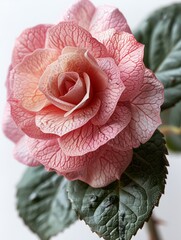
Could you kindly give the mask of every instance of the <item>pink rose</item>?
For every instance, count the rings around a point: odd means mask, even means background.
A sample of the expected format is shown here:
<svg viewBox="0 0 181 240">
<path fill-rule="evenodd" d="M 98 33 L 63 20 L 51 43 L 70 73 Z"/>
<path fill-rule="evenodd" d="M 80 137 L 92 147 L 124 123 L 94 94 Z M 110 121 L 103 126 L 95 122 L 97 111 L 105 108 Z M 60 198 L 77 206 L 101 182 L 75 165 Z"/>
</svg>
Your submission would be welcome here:
<svg viewBox="0 0 181 240">
<path fill-rule="evenodd" d="M 13 52 L 12 61 L 7 80 L 8 100 L 4 129 L 7 136 L 16 143 L 15 152 L 16 159 L 30 166 L 44 165 L 47 170 L 53 170 L 71 180 L 79 179 L 95 187 L 105 186 L 120 177 L 132 160 L 133 149 L 146 142 L 151 136 L 160 123 L 160 106 L 163 102 L 163 87 L 151 71 L 145 68 L 143 61 L 143 52 L 144 46 L 136 41 L 123 15 L 116 8 L 107 6 L 95 8 L 92 3 L 87 0 L 81 0 L 68 11 L 62 21 L 56 25 L 39 25 L 24 31 L 17 40 Z"/>
</svg>

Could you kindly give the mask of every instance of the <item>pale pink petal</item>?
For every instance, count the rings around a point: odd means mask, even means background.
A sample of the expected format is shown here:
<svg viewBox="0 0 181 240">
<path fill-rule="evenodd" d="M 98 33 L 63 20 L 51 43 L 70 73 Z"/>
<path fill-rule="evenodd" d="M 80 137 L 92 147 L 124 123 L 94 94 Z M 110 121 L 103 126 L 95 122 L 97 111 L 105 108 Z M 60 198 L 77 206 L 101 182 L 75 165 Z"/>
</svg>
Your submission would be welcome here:
<svg viewBox="0 0 181 240">
<path fill-rule="evenodd" d="M 65 112 L 61 110 L 54 106 L 50 106 L 46 108 L 45 108 L 37 114 L 36 119 L 36 125 L 40 128 L 42 132 L 47 133 L 52 133 L 57 135 L 62 136 L 69 132 L 78 128 L 84 125 L 92 118 L 93 118 L 98 111 L 100 106 L 100 101 L 99 99 L 95 99 L 87 106 L 80 110 L 75 111 L 75 112 L 68 116 L 64 116 Z"/>
<path fill-rule="evenodd" d="M 15 98 L 21 101 L 23 107 L 31 111 L 38 111 L 47 105 L 47 100 L 43 93 L 38 89 L 38 87 L 39 79 L 45 70 L 48 65 L 57 59 L 58 55 L 58 52 L 54 50 L 48 49 L 38 49 L 40 50 L 35 50 L 32 54 L 25 57 L 22 62 L 13 69 L 10 76 L 11 80 L 10 80 L 13 85 L 13 98 Z"/>
<path fill-rule="evenodd" d="M 89 28 L 89 26 L 93 15 L 95 11 L 95 8 L 93 4 L 88 0 L 80 0 L 70 8 L 67 12 L 64 17 L 64 21 L 69 21 L 73 22 L 86 29 L 87 31 Z"/>
<path fill-rule="evenodd" d="M 14 49 L 12 59 L 12 66 L 14 67 L 22 61 L 24 57 L 39 48 L 44 48 L 45 44 L 46 34 L 47 30 L 53 25 L 37 25 L 37 26 L 24 30 L 21 35 L 17 38 Z"/>
<path fill-rule="evenodd" d="M 81 108 L 86 105 L 89 100 L 91 100 L 92 95 L 104 91 L 108 83 L 108 78 L 105 72 L 100 67 L 95 60 L 87 51 L 80 49 L 71 47 L 63 49 L 63 54 L 59 57 L 57 61 L 47 67 L 39 82 L 39 88 L 42 92 L 52 104 L 67 112 L 65 116 L 70 115 L 74 111 Z M 84 95 L 80 102 L 78 104 L 74 104 L 69 101 L 64 101 L 61 96 L 61 90 L 59 84 L 62 76 L 65 79 L 65 72 L 67 75 L 74 74 L 75 77 L 83 82 L 82 89 L 80 89 L 80 95 Z M 71 50 L 73 52 L 66 52 Z M 91 89 L 93 93 L 91 95 Z"/>
<path fill-rule="evenodd" d="M 46 47 L 49 48 L 53 48 L 62 51 L 64 47 L 68 46 L 77 47 L 88 50 L 95 58 L 107 56 L 107 51 L 104 45 L 99 42 L 94 38 L 91 35 L 91 34 L 84 29 L 75 24 L 71 22 L 60 22 L 60 23 L 50 28 L 47 33 Z"/>
<path fill-rule="evenodd" d="M 33 155 L 34 159 L 44 165 L 47 170 L 51 170 L 51 168 L 61 168 L 61 166 L 62 152 L 56 139 L 46 140 L 33 139 L 32 141 L 29 141 L 28 146 L 29 149 L 31 154 Z"/>
<path fill-rule="evenodd" d="M 84 158 L 83 164 L 84 163 L 83 167 L 74 171 L 67 169 L 67 173 L 60 170 L 60 173 L 70 180 L 80 180 L 87 183 L 88 184 L 93 187 L 97 188 L 104 187 L 116 180 L 119 180 L 122 174 L 126 169 L 130 163 L 132 159 L 133 152 L 132 150 L 126 151 L 121 151 L 107 145 L 104 145 L 104 146 L 98 149 L 97 151 L 89 153 L 81 157 L 69 157 L 75 159 L 75 163 L 78 162 L 83 162 L 78 159 Z M 57 169 L 58 173 L 59 169 Z"/>
<path fill-rule="evenodd" d="M 138 147 L 142 143 L 144 143 L 148 141 L 156 129 L 161 123 L 160 114 L 160 107 L 162 104 L 164 99 L 163 95 L 164 89 L 163 91 L 163 86 L 161 82 L 157 80 L 155 76 L 150 70 L 146 69 L 143 84 L 138 95 L 132 101 L 130 105 L 131 110 L 132 114 L 132 118 L 129 125 L 114 139 L 109 142 L 113 146 L 119 146 L 119 148 L 124 150 Z"/>
<path fill-rule="evenodd" d="M 116 107 L 118 101 L 121 95 L 125 88 L 120 77 L 120 73 L 119 69 L 112 58 L 103 58 L 99 59 L 98 58 L 98 63 L 101 69 L 102 70 L 106 73 L 108 77 L 108 81 L 106 89 L 104 91 L 97 94 L 101 101 L 101 105 L 100 109 L 98 113 L 91 121 L 93 124 L 97 125 L 101 125 L 105 124 L 113 113 Z"/>
<path fill-rule="evenodd" d="M 127 126 L 130 121 L 131 117 L 131 114 L 128 108 L 124 106 L 118 106 L 108 122 L 105 125 L 101 126 L 97 126 L 93 125 L 89 122 L 80 128 L 64 135 L 60 140 L 59 143 L 62 150 L 66 155 L 73 156 L 80 156 L 92 151 L 94 151 L 100 147 L 101 146 L 105 144 L 111 139 L 115 138 L 115 136 Z"/>
<path fill-rule="evenodd" d="M 36 126 L 35 122 L 35 118 L 36 114 L 33 112 L 31 112 L 21 107 L 21 106 L 17 101 L 11 100 L 10 99 L 11 110 L 11 114 L 13 118 L 13 119 L 19 128 L 20 129 L 26 134 L 30 137 L 33 138 L 44 139 L 55 138 L 56 136 L 52 134 L 46 134 L 42 132 L 38 126 Z"/>
<path fill-rule="evenodd" d="M 93 36 L 95 36 L 100 33 L 109 29 L 114 29 L 118 32 L 122 32 L 122 31 L 126 32 L 131 33 L 131 31 L 127 23 L 127 21 L 123 15 L 117 8 L 110 6 L 102 6 L 97 8 L 92 19 L 89 29 Z"/>
<path fill-rule="evenodd" d="M 17 143 L 24 134 L 22 131 L 16 124 L 12 118 L 10 110 L 10 105 L 7 103 L 6 105 L 5 112 L 3 116 L 4 116 L 3 119 L 3 129 L 4 133 L 9 139 L 15 143 Z"/>
<path fill-rule="evenodd" d="M 102 32 L 101 40 L 105 45 L 108 49 L 109 53 L 119 67 L 120 71 L 120 77 L 126 87 L 124 92 L 121 97 L 121 101 L 126 101 L 130 99 L 130 97 L 133 97 L 137 95 L 141 86 L 143 81 L 145 68 L 144 65 L 143 61 L 144 47 L 142 44 L 138 43 L 132 34 L 124 33 L 126 32 L 119 33 L 115 33 L 115 31 L 111 30 L 110 32 L 110 30 L 103 33 Z"/>
<path fill-rule="evenodd" d="M 44 165 L 46 169 L 51 171 L 55 171 L 59 174 L 63 175 L 69 179 L 74 180 L 78 179 L 83 181 L 87 183 L 93 187 L 103 187 L 107 185 L 115 180 L 120 179 L 121 174 L 122 174 L 130 163 L 132 159 L 133 150 L 125 151 L 121 151 L 112 147 L 105 145 L 98 149 L 97 151 L 91 152 L 85 155 L 76 157 L 66 156 L 61 150 L 57 141 L 58 140 L 52 140 L 44 141 L 36 140 L 29 144 L 29 148 L 35 159 L 39 162 Z"/>
<path fill-rule="evenodd" d="M 37 166 L 41 164 L 37 161 L 35 159 L 32 153 L 31 149 L 29 149 L 29 142 L 31 142 L 35 140 L 28 137 L 29 136 L 24 135 L 24 137 L 22 137 L 16 145 L 14 150 L 14 154 L 15 158 L 16 159 L 20 162 L 26 165 L 31 166 Z"/>
</svg>

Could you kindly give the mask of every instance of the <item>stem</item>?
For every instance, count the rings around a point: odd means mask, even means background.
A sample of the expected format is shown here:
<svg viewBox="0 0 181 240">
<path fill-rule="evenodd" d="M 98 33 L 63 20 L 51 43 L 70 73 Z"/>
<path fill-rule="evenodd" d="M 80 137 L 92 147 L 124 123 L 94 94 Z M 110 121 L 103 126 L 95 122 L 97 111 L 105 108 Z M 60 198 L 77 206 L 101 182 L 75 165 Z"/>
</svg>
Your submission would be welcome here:
<svg viewBox="0 0 181 240">
<path fill-rule="evenodd" d="M 159 129 L 164 135 L 168 135 L 172 134 L 177 135 L 181 135 L 181 127 L 179 127 L 168 125 L 162 125 L 162 127 L 161 125 Z"/>
<path fill-rule="evenodd" d="M 149 221 L 148 224 L 148 228 L 150 239 L 151 240 L 161 240 L 160 234 L 158 228 L 157 229 L 157 224 L 154 218 L 152 217 L 154 216 L 152 216 Z"/>
</svg>

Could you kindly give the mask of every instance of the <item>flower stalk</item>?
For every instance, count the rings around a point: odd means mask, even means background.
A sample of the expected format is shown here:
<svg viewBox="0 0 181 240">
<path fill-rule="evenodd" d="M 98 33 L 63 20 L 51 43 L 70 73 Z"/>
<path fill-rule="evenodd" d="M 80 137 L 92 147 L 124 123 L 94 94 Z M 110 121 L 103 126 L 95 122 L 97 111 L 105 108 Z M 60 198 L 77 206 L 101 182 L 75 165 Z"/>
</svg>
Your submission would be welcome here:
<svg viewBox="0 0 181 240">
<path fill-rule="evenodd" d="M 157 222 L 153 216 L 152 216 L 149 221 L 148 224 L 148 226 L 149 238 L 150 236 L 149 240 L 162 240 L 161 235 L 160 237 L 160 233 L 157 226 L 158 226 Z"/>
</svg>

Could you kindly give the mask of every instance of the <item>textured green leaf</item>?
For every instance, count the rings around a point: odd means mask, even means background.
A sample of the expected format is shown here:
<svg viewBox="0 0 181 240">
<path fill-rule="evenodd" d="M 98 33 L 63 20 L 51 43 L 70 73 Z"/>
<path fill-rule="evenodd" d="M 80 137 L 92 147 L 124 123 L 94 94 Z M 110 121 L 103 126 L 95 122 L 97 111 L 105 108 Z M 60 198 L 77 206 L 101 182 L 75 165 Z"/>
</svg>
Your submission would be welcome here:
<svg viewBox="0 0 181 240">
<path fill-rule="evenodd" d="M 162 134 L 156 131 L 153 137 L 148 142 L 137 149 L 135 148 L 133 160 L 131 164 L 122 176 L 120 181 L 117 181 L 104 188 L 95 189 L 80 181 L 70 182 L 68 190 L 69 199 L 72 201 L 73 207 L 80 217 L 82 219 L 91 227 L 92 231 L 96 232 L 100 236 L 107 240 L 129 240 L 137 231 L 150 216 L 155 205 L 157 205 L 161 195 L 164 190 L 165 182 L 167 171 L 166 167 L 168 163 L 165 156 L 166 151 L 165 144 Z"/>
<path fill-rule="evenodd" d="M 138 28 L 138 29 L 135 33 L 137 40 L 145 45 L 145 54 L 144 61 L 147 67 L 148 67 L 154 71 L 158 79 L 164 84 L 165 90 L 165 99 L 164 103 L 162 107 L 163 110 L 170 107 L 174 106 L 177 102 L 181 100 L 181 36 L 181 4 L 179 3 L 177 4 L 173 4 L 167 7 L 165 7 L 156 11 L 144 21 L 142 23 Z"/>
<path fill-rule="evenodd" d="M 52 172 L 46 172 L 43 167 L 37 167 L 35 168 L 29 168 L 25 173 L 18 186 L 17 193 L 17 207 L 20 215 L 23 219 L 25 223 L 33 232 L 37 233 L 42 240 L 47 240 L 62 231 L 72 223 L 76 220 L 76 213 L 72 210 L 70 201 L 68 199 L 66 190 L 68 181 Z"/>
</svg>

